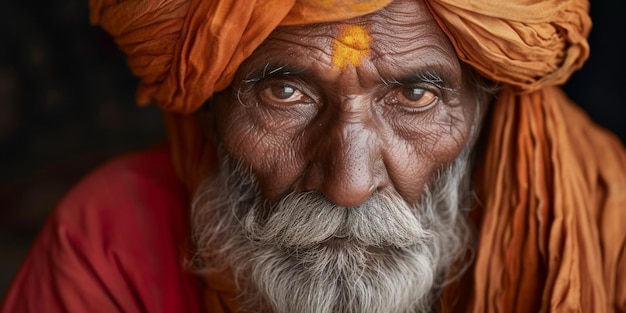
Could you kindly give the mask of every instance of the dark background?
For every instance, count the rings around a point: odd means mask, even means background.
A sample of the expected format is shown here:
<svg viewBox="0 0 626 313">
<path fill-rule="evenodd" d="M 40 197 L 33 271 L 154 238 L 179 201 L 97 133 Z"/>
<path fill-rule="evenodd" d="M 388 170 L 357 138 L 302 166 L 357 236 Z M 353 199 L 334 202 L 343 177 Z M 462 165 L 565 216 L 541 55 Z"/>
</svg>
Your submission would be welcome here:
<svg viewBox="0 0 626 313">
<path fill-rule="evenodd" d="M 5 3 L 0 10 L 0 298 L 2 298 L 9 283 L 48 214 L 68 188 L 87 172 L 107 159 L 124 152 L 149 147 L 163 139 L 164 133 L 159 110 L 154 107 L 139 108 L 134 105 L 134 91 L 137 81 L 126 68 L 124 56 L 101 29 L 89 25 L 87 3 L 64 0 L 39 1 Z M 625 142 L 626 136 L 625 62 L 626 50 L 622 42 L 626 37 L 625 6 L 616 1 L 592 1 L 591 14 L 595 24 L 590 37 L 591 57 L 583 69 L 576 73 L 564 88 L 596 121 L 613 131 Z"/>
</svg>

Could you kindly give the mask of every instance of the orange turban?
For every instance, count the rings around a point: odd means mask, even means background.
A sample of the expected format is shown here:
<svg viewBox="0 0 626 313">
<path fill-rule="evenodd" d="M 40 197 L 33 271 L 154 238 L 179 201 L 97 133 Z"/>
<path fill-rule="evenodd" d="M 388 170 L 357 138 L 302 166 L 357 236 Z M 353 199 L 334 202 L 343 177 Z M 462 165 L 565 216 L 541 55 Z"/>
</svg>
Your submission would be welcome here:
<svg viewBox="0 0 626 313">
<path fill-rule="evenodd" d="M 461 282 L 448 288 L 442 297 L 442 310 L 449 312 L 601 312 L 626 311 L 626 217 L 626 153 L 619 140 L 593 124 L 556 86 L 566 81 L 572 72 L 580 68 L 588 56 L 587 38 L 591 25 L 586 0 L 426 0 L 431 12 L 454 46 L 459 58 L 490 78 L 503 84 L 490 122 L 488 144 L 474 176 L 478 201 L 473 214 L 480 231 L 475 264 Z M 100 25 L 111 34 L 127 56 L 131 71 L 141 79 L 136 100 L 141 106 L 154 102 L 164 110 L 170 142 L 177 169 L 192 191 L 215 165 L 212 142 L 202 135 L 192 114 L 214 93 L 227 87 L 239 65 L 278 25 L 301 24 L 340 20 L 371 13 L 388 4 L 390 0 L 359 1 L 351 0 L 90 0 L 91 22 Z"/>
</svg>

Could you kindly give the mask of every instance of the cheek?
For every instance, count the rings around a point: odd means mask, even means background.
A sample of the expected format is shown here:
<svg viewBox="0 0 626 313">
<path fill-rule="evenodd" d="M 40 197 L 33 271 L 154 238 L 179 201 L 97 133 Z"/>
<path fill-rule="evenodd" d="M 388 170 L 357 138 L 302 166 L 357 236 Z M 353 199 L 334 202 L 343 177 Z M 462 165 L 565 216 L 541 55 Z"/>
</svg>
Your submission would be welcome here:
<svg viewBox="0 0 626 313">
<path fill-rule="evenodd" d="M 398 121 L 403 125 L 396 125 L 392 147 L 387 152 L 385 156 L 387 169 L 394 186 L 399 193 L 408 201 L 414 202 L 420 198 L 425 187 L 437 176 L 437 172 L 449 165 L 457 158 L 468 143 L 474 112 L 472 108 L 468 109 L 459 107 L 441 109 L 417 121 Z"/>
<path fill-rule="evenodd" d="M 433 156 L 436 160 L 440 160 L 443 165 L 450 163 L 458 156 L 468 143 L 470 135 L 473 118 L 473 109 L 465 107 L 457 107 L 439 115 L 437 119 L 433 122 L 429 132 L 430 145 L 432 146 Z"/>
<path fill-rule="evenodd" d="M 216 121 L 220 142 L 226 154 L 234 160 L 249 166 L 259 183 L 259 186 L 266 197 L 271 200 L 275 200 L 288 191 L 301 174 L 304 164 L 301 160 L 297 142 L 298 124 L 298 119 L 291 116 L 286 116 L 278 119 L 275 113 L 270 119 L 266 113 L 256 107 L 245 107 L 240 104 L 229 101 L 220 106 L 217 110 Z"/>
</svg>

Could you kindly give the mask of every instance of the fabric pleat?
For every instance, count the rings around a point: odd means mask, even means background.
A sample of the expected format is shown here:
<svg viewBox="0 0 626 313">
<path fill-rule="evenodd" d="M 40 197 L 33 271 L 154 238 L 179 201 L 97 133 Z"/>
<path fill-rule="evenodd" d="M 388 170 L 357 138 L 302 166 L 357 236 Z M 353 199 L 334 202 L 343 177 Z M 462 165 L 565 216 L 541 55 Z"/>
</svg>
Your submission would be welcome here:
<svg viewBox="0 0 626 313">
<path fill-rule="evenodd" d="M 478 246 L 474 263 L 463 279 L 443 291 L 441 307 L 443 312 L 626 312 L 626 151 L 618 139 L 595 124 L 562 93 L 558 86 L 583 65 L 589 54 L 587 39 L 591 26 L 586 0 L 426 0 L 431 12 L 454 46 L 458 57 L 488 78 L 503 84 L 488 125 L 489 134 L 473 177 L 478 198 L 472 215 L 479 229 Z M 107 30 L 127 55 L 129 67 L 141 80 L 136 99 L 139 104 L 155 103 L 163 109 L 174 165 L 191 193 L 216 165 L 215 149 L 212 135 L 203 133 L 195 113 L 214 92 L 227 88 L 240 63 L 278 26 L 343 20 L 378 10 L 390 1 L 310 0 L 240 0 L 218 1 L 190 0 L 90 0 L 91 21 Z M 206 295 L 211 312 L 235 312 L 234 304 L 221 295 L 232 294 L 220 289 Z M 224 276 L 206 277 L 208 285 L 223 286 Z"/>
<path fill-rule="evenodd" d="M 508 88 L 502 91 L 495 106 L 487 144 L 488 149 L 474 177 L 478 201 L 475 209 L 480 217 L 476 221 L 480 230 L 477 254 L 470 283 L 450 288 L 443 297 L 449 301 L 467 296 L 459 293 L 469 293 L 470 303 L 458 300 L 459 306 L 451 308 L 444 305 L 446 312 L 621 312 L 626 308 L 625 292 L 618 290 L 624 286 L 626 233 L 623 226 L 626 219 L 626 152 L 620 140 L 596 125 L 556 87 L 546 87 L 539 91 L 518 95 Z"/>
<path fill-rule="evenodd" d="M 354 0 L 240 0 L 218 1 L 186 0 L 90 0 L 91 23 L 100 25 L 111 34 L 122 51 L 127 54 L 129 67 L 140 79 L 136 101 L 141 105 L 155 103 L 164 110 L 187 114 L 194 112 L 215 92 L 224 89 L 229 85 L 237 68 L 278 25 L 309 24 L 347 19 L 375 11 L 387 5 L 391 0 L 358 1 Z M 435 18 L 451 40 L 460 59 L 471 65 L 487 77 L 514 87 L 517 92 L 533 91 L 547 85 L 561 84 L 567 80 L 572 72 L 580 68 L 588 56 L 589 48 L 586 39 L 592 26 L 588 15 L 589 3 L 584 0 L 518 1 L 460 0 L 427 0 L 428 5 Z"/>
<path fill-rule="evenodd" d="M 589 50 L 587 38 L 592 24 L 588 15 L 589 5 L 587 1 L 574 0 L 556 1 L 502 1 L 480 0 L 432 0 L 427 2 L 439 24 L 447 34 L 455 48 L 460 59 L 467 63 L 489 78 L 513 86 L 517 92 L 533 91 L 548 85 L 562 84 L 569 78 L 572 72 L 580 68 L 588 57 Z"/>
</svg>

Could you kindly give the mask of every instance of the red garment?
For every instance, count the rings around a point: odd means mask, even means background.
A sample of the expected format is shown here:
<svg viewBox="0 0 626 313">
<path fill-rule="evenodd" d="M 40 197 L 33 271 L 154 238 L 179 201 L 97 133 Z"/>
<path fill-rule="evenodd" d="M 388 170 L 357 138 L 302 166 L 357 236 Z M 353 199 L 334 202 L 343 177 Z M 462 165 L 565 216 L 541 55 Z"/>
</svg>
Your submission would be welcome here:
<svg viewBox="0 0 626 313">
<path fill-rule="evenodd" d="M 85 178 L 64 198 L 51 216 L 33 246 L 6 295 L 0 313 L 34 312 L 201 312 L 201 282 L 191 274 L 182 271 L 180 262 L 187 233 L 188 195 L 173 170 L 168 150 L 162 147 L 155 149 L 122 157 L 110 162 Z"/>
</svg>

